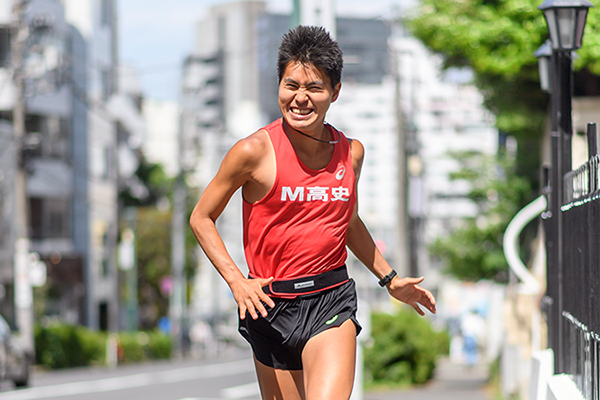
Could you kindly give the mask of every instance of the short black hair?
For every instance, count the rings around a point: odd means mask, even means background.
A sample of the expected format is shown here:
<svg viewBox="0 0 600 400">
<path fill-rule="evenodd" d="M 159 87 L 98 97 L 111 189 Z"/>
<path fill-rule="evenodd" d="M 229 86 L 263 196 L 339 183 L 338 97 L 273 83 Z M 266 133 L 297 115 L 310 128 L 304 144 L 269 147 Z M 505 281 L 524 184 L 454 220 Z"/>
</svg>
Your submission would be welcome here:
<svg viewBox="0 0 600 400">
<path fill-rule="evenodd" d="M 290 62 L 298 62 L 302 64 L 311 64 L 323 71 L 330 79 L 332 87 L 335 87 L 341 80 L 343 64 L 343 54 L 338 44 L 323 27 L 300 25 L 284 34 L 279 49 L 277 65 L 278 82 L 280 83 L 285 69 Z"/>
</svg>

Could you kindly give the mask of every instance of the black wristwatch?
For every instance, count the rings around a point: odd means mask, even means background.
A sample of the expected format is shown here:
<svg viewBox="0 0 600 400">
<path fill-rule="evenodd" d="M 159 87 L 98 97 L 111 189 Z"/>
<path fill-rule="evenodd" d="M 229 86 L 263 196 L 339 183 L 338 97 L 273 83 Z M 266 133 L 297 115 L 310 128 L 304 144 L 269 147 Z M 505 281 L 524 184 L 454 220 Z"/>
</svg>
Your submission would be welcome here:
<svg viewBox="0 0 600 400">
<path fill-rule="evenodd" d="M 390 283 L 395 276 L 397 276 L 397 274 L 395 270 L 392 270 L 389 274 L 382 278 L 378 283 L 381 287 L 385 287 L 388 283 Z"/>
</svg>

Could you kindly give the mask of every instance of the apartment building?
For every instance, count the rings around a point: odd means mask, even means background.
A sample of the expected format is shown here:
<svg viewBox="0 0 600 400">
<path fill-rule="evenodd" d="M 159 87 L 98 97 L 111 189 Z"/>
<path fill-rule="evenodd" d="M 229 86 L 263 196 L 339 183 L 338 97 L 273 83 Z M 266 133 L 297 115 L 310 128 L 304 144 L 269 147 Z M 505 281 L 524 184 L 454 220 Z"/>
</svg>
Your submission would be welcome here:
<svg viewBox="0 0 600 400">
<path fill-rule="evenodd" d="M 27 230 L 22 234 L 29 242 L 28 252 L 37 253 L 47 268 L 45 313 L 66 322 L 86 325 L 92 329 L 115 330 L 119 327 L 118 310 L 119 306 L 116 250 L 119 237 L 119 214 L 118 193 L 133 175 L 137 167 L 137 153 L 145 128 L 141 112 L 140 94 L 117 90 L 116 0 L 30 0 L 26 15 L 29 35 L 24 64 L 27 74 L 24 96 L 26 104 L 26 133 L 20 145 L 8 139 L 6 124 L 0 124 L 0 136 L 10 144 L 0 162 L 5 182 L 12 181 L 8 186 L 15 187 L 15 175 L 24 170 Z M 6 298 L 14 297 L 14 263 L 18 221 L 12 219 L 7 239 L 0 241 L 0 283 Z M 10 48 L 0 45 L 0 118 L 10 123 L 17 94 L 11 78 Z M 0 7 L 0 43 L 7 44 L 8 27 L 13 23 L 12 5 L 4 1 Z M 15 206 L 16 197 L 2 195 L 0 215 L 6 220 Z M 5 315 L 11 314 L 12 304 L 0 310 Z M 0 193 L 8 193 L 0 187 Z"/>
<path fill-rule="evenodd" d="M 290 27 L 294 16 L 269 13 L 263 1 L 249 1 L 228 3 L 211 8 L 208 17 L 198 23 L 195 52 L 188 58 L 184 70 L 182 103 L 183 117 L 182 133 L 185 143 L 196 141 L 199 150 L 196 171 L 201 190 L 214 175 L 225 152 L 237 139 L 248 135 L 281 115 L 277 103 L 276 57 L 281 37 Z M 371 152 L 365 169 L 368 176 L 361 185 L 359 201 L 382 248 L 387 245 L 387 254 L 394 262 L 403 247 L 396 245 L 400 239 L 397 220 L 401 214 L 396 199 L 400 189 L 396 152 L 400 151 L 394 109 L 394 83 L 389 74 L 389 60 L 386 46 L 391 31 L 384 21 L 355 18 L 337 18 L 331 25 L 337 27 L 336 38 L 345 54 L 344 85 L 340 99 L 330 110 L 329 121 L 349 136 L 363 139 Z M 200 255 L 202 261 L 197 278 L 198 314 L 205 315 L 219 312 L 233 305 L 227 288 L 207 260 Z M 236 194 L 218 222 L 220 230 L 234 259 L 243 270 L 245 264 L 241 239 L 241 199 Z M 381 201 L 377 205 L 373 204 L 376 197 Z M 295 16 L 302 14 L 296 9 Z M 210 122 L 205 122 L 208 114 Z M 374 278 L 370 282 L 376 285 Z"/>
<path fill-rule="evenodd" d="M 467 181 L 451 181 L 450 175 L 459 169 L 458 162 L 451 157 L 451 151 L 474 151 L 492 155 L 498 151 L 499 136 L 494 117 L 483 105 L 483 96 L 462 71 L 443 72 L 441 57 L 432 54 L 421 42 L 399 29 L 390 41 L 395 56 L 399 80 L 399 98 L 406 129 L 407 173 L 407 209 L 410 231 L 412 273 L 427 276 L 429 282 L 437 286 L 442 280 L 440 272 L 443 267 L 440 262 L 429 255 L 427 248 L 436 238 L 448 235 L 462 218 L 477 216 L 477 207 L 467 197 L 470 187 Z"/>
<path fill-rule="evenodd" d="M 448 150 L 478 150 L 492 155 L 497 150 L 498 136 L 493 117 L 483 106 L 481 94 L 469 82 L 449 79 L 443 73 L 440 61 L 398 26 L 380 19 L 336 17 L 334 35 L 344 53 L 344 66 L 341 95 L 328 111 L 328 121 L 348 136 L 359 139 L 365 145 L 366 153 L 359 189 L 360 212 L 381 249 L 401 275 L 428 275 L 428 287 L 436 287 L 441 281 L 439 262 L 430 257 L 426 247 L 437 237 L 446 234 L 460 218 L 474 215 L 476 208 L 467 198 L 468 184 L 450 182 L 450 173 L 458 167 L 448 154 Z M 292 25 L 292 19 L 299 17 L 298 9 L 292 16 L 269 13 L 263 1 L 229 3 L 213 8 L 207 18 L 198 24 L 196 55 L 203 54 L 205 61 L 220 52 L 219 64 L 204 65 L 205 74 L 211 67 L 219 73 L 204 81 L 201 73 L 192 74 L 198 81 L 190 85 L 203 93 L 219 93 L 219 101 L 195 103 L 190 109 L 206 110 L 205 104 L 219 105 L 220 111 L 212 114 L 214 119 L 223 123 L 218 134 L 197 126 L 183 135 L 197 138 L 200 148 L 198 170 L 199 181 L 205 184 L 213 176 L 224 153 L 233 142 L 280 116 L 277 101 L 276 59 L 281 37 Z M 234 198 L 220 223 L 225 240 L 229 243 L 235 259 L 243 268 L 244 262 L 241 248 L 239 199 Z M 201 296 L 214 299 L 213 288 L 218 279 L 205 259 L 198 278 Z M 357 268 L 355 272 L 372 300 L 376 300 L 376 280 L 369 277 L 364 268 Z M 351 257 L 349 263 L 353 266 L 359 263 Z M 223 301 L 227 300 L 225 287 Z M 206 310 L 215 309 L 207 304 Z"/>
</svg>

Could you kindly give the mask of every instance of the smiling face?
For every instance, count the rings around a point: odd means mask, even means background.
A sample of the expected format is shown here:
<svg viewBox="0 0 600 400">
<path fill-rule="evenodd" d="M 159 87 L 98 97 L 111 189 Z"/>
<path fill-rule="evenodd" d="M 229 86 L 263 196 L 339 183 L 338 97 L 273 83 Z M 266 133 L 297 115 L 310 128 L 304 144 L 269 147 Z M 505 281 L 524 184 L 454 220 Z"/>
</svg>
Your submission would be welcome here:
<svg viewBox="0 0 600 400">
<path fill-rule="evenodd" d="M 286 122 L 292 128 L 315 137 L 319 137 L 322 131 L 326 113 L 331 103 L 337 100 L 342 83 L 337 84 L 334 89 L 331 85 L 331 80 L 325 73 L 311 64 L 304 64 L 292 61 L 286 67 L 279 85 L 279 107 Z"/>
</svg>

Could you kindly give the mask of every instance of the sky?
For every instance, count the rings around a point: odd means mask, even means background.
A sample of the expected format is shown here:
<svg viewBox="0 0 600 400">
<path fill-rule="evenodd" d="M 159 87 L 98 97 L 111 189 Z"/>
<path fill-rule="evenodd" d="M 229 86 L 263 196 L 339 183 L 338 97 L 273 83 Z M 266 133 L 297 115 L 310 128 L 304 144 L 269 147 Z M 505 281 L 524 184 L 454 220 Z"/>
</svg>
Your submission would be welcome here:
<svg viewBox="0 0 600 400">
<path fill-rule="evenodd" d="M 194 24 L 208 14 L 210 7 L 217 4 L 232 2 L 229 0 L 118 0 L 119 53 L 120 64 L 133 67 L 139 76 L 141 89 L 144 96 L 151 99 L 159 100 L 178 101 L 180 71 L 183 60 L 191 51 L 193 44 Z M 336 0 L 336 8 L 338 15 L 356 15 L 366 17 L 382 17 L 389 16 L 394 8 L 408 3 L 410 0 Z M 268 11 L 287 13 L 291 12 L 293 0 L 267 0 Z M 132 72 L 122 72 L 122 79 L 132 77 Z"/>
</svg>

